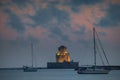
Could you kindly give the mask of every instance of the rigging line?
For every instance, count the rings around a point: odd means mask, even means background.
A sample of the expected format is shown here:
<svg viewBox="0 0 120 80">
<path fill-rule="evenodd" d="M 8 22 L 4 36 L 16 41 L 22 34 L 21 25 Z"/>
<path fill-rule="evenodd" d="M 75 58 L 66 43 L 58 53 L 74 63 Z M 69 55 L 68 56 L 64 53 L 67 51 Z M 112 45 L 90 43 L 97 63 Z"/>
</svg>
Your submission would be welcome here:
<svg viewBox="0 0 120 80">
<path fill-rule="evenodd" d="M 98 46 L 96 42 L 96 48 L 101 59 L 103 65 L 105 65 L 104 61 L 101 54 L 100 53 L 99 47 Z"/>
<path fill-rule="evenodd" d="M 105 50 L 104 50 L 101 42 L 96 31 L 94 32 L 96 33 L 99 43 L 104 55 L 106 60 L 109 66 L 109 62 L 106 55 Z"/>
</svg>

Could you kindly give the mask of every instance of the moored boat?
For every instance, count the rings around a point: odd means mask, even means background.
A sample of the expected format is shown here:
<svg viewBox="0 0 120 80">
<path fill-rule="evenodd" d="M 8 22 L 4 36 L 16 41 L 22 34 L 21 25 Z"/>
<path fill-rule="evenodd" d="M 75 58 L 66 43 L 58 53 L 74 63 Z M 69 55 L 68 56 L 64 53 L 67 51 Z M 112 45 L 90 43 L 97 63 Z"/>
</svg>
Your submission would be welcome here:
<svg viewBox="0 0 120 80">
<path fill-rule="evenodd" d="M 94 27 L 93 29 L 93 35 L 94 49 L 94 66 L 90 67 L 87 67 L 77 68 L 77 73 L 80 74 L 108 74 L 111 70 L 103 67 L 97 68 L 100 67 L 96 65 L 96 58 L 97 60 L 96 56 L 98 48 L 98 45 L 96 45 L 96 35 L 98 37 L 97 33 Z M 100 46 L 103 52 L 106 59 L 106 61 L 108 64 L 109 66 L 109 63 L 106 55 L 104 50 L 102 46 L 99 38 L 98 38 Z M 103 60 L 102 62 L 104 63 Z M 100 55 L 100 57 L 101 57 L 101 56 Z"/>
<path fill-rule="evenodd" d="M 30 67 L 24 66 L 23 67 L 24 72 L 37 72 L 37 68 Z"/>
<path fill-rule="evenodd" d="M 23 66 L 23 71 L 26 72 L 37 72 L 37 68 L 35 68 L 33 62 L 34 62 L 33 59 L 33 44 L 31 42 L 31 52 L 32 62 L 32 66 L 31 67 L 27 66 Z"/>
<path fill-rule="evenodd" d="M 93 67 L 95 68 L 91 67 L 86 67 L 88 68 L 79 68 L 77 71 L 78 74 L 107 74 L 111 71 L 106 69 L 101 68 L 97 68 Z"/>
</svg>

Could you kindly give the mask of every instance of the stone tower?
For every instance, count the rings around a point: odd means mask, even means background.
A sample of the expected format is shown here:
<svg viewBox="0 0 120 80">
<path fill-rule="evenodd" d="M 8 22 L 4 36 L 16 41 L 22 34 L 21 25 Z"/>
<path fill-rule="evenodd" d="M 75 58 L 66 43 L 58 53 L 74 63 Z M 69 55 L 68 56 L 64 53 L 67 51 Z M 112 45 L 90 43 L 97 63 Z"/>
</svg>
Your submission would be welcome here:
<svg viewBox="0 0 120 80">
<path fill-rule="evenodd" d="M 62 45 L 63 46 L 58 47 L 58 52 L 56 54 L 56 62 L 62 63 L 63 62 L 70 62 L 71 60 L 70 59 L 70 55 L 67 50 L 67 47 L 66 47 Z"/>
</svg>

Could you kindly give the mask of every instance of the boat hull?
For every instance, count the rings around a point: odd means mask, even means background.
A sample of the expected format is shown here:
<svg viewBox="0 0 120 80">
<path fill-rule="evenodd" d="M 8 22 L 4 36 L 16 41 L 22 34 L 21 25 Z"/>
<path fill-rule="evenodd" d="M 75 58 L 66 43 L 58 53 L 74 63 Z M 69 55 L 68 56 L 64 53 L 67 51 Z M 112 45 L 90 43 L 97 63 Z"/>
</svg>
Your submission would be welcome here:
<svg viewBox="0 0 120 80">
<path fill-rule="evenodd" d="M 29 67 L 23 67 L 23 71 L 26 72 L 37 72 L 37 68 Z"/>
<path fill-rule="evenodd" d="M 107 74 L 111 71 L 109 70 L 97 69 L 88 69 L 84 70 L 78 70 L 77 73 L 80 74 Z"/>
</svg>

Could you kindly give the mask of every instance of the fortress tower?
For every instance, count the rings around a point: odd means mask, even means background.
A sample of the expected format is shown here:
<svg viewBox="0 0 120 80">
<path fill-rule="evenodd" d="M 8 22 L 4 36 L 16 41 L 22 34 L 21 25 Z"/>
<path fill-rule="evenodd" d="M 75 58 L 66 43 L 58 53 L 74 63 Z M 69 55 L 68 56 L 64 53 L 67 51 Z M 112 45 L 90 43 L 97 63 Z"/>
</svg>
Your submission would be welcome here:
<svg viewBox="0 0 120 80">
<path fill-rule="evenodd" d="M 47 62 L 47 68 L 50 69 L 74 69 L 78 68 L 79 64 L 80 63 L 71 61 L 70 56 L 70 55 L 67 50 L 67 47 L 66 47 L 62 45 L 63 46 L 58 47 L 58 50 L 56 54 L 56 62 Z"/>
<path fill-rule="evenodd" d="M 70 62 L 71 61 L 70 56 L 70 55 L 67 50 L 67 47 L 63 46 L 59 46 L 61 47 L 58 47 L 58 52 L 56 54 L 56 62 L 60 63 L 65 62 Z"/>
</svg>

